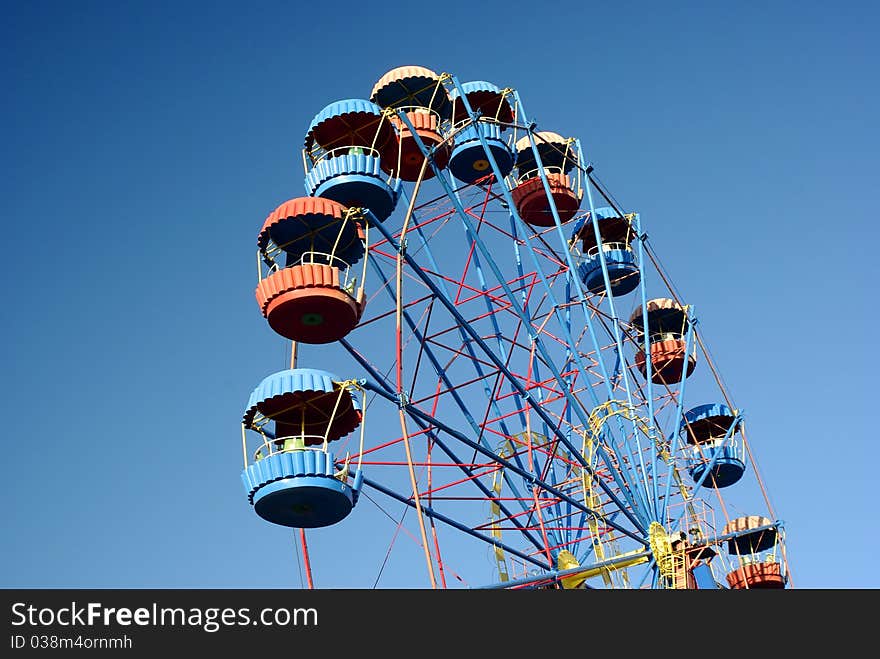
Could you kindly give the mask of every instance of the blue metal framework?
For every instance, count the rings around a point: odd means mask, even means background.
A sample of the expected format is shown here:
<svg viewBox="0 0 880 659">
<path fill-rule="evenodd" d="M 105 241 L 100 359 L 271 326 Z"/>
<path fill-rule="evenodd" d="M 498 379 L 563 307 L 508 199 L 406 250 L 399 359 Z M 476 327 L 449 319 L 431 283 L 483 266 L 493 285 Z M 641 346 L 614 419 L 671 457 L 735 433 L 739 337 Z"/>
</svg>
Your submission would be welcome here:
<svg viewBox="0 0 880 659">
<path fill-rule="evenodd" d="M 370 493 L 402 507 L 415 512 L 422 536 L 398 551 L 425 561 L 430 585 L 453 587 L 452 575 L 467 586 L 508 588 L 688 587 L 694 566 L 710 570 L 719 586 L 730 566 L 704 549 L 731 539 L 716 532 L 716 523 L 731 520 L 718 488 L 707 488 L 706 477 L 736 435 L 745 461 L 751 461 L 741 411 L 714 450 L 707 452 L 696 483 L 688 477 L 694 461 L 680 430 L 685 410 L 699 403 L 721 401 L 734 408 L 703 342 L 694 308 L 679 301 L 643 231 L 640 214 L 625 212 L 597 179 L 578 139 L 569 140 L 583 206 L 574 219 L 561 217 L 553 201 L 554 185 L 541 157 L 552 144 L 543 143 L 516 90 L 505 90 L 515 118 L 504 126 L 512 140 L 527 138 L 554 225 L 540 228 L 523 221 L 512 193 L 509 162 L 497 163 L 499 131 L 475 130 L 480 117 L 454 74 L 438 76 L 439 91 L 460 103 L 469 118 L 448 131 L 446 144 L 427 147 L 405 111 L 385 110 L 414 138 L 433 176 L 410 187 L 393 182 L 402 203 L 393 214 L 362 209 L 370 233 L 367 311 L 357 328 L 339 343 L 338 357 L 346 373 L 360 372 L 358 383 L 367 393 L 370 429 L 361 452 L 343 438 L 335 449 L 361 464 L 362 503 L 341 525 L 381 512 Z M 649 319 L 652 297 L 672 298 L 688 322 L 675 340 L 684 363 L 673 380 L 657 382 L 657 346 Z M 626 219 L 633 231 L 626 258 L 638 266 L 638 285 L 622 292 L 613 283 L 614 252 L 604 250 L 599 219 L 610 214 Z M 468 140 L 481 143 L 488 166 L 485 178 L 464 185 L 433 159 L 438 148 L 448 148 L 469 125 Z M 572 219 L 592 227 L 602 286 L 587 286 L 579 273 L 585 256 L 572 246 Z M 492 552 L 491 568 L 470 559 L 482 544 Z M 763 492 L 756 468 L 731 491 L 745 486 L 750 474 L 752 490 Z M 642 327 L 631 325 L 624 312 L 641 309 Z M 686 364 L 700 349 L 699 367 L 691 377 Z M 782 530 L 765 495 L 763 512 Z M 633 358 L 640 349 L 646 357 L 641 373 Z M 321 183 L 344 191 L 344 179 Z M 352 159 L 343 175 L 357 178 Z M 379 534 L 362 541 L 389 542 Z M 596 195 L 605 205 L 597 212 Z M 409 573 L 409 584 L 422 583 Z"/>
</svg>

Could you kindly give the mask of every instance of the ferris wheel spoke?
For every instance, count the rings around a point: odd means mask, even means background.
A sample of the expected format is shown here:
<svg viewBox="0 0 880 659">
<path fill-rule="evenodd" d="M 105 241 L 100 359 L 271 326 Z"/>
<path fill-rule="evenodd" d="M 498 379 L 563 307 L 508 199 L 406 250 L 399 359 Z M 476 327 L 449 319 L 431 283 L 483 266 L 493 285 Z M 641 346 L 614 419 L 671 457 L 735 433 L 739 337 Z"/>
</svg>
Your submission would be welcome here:
<svg viewBox="0 0 880 659">
<path fill-rule="evenodd" d="M 403 408 L 410 416 L 414 416 L 443 431 L 465 444 L 475 449 L 506 469 L 516 473 L 527 481 L 537 485 L 547 492 L 571 503 L 573 507 L 589 514 L 605 518 L 605 516 L 573 499 L 554 486 L 521 469 L 495 452 L 469 439 L 465 435 L 426 413 L 408 404 L 403 404 Z M 375 392 L 392 402 L 399 402 L 393 394 L 387 392 L 379 385 L 368 380 L 362 384 L 367 389 Z M 643 537 L 616 523 L 608 523 L 620 532 L 643 544 L 647 544 L 647 540 Z M 628 511 L 621 506 L 621 510 L 625 515 Z M 609 497 L 616 498 L 610 491 Z"/>
<path fill-rule="evenodd" d="M 414 262 L 411 256 L 404 251 L 403 257 L 423 282 L 427 285 L 479 347 L 516 387 L 518 392 L 544 422 L 552 426 L 550 419 L 534 398 L 524 389 L 519 381 L 504 367 L 503 363 L 466 321 L 456 309 L 454 304 Z M 600 480 L 600 485 L 630 520 L 645 534 L 647 526 L 647 519 L 638 502 L 631 501 L 629 506 L 623 503 L 605 483 Z M 516 314 L 528 325 L 528 319 L 524 317 L 522 310 L 517 304 L 509 288 L 492 260 L 489 262 L 497 279 L 504 289 Z M 396 249 L 400 249 L 390 232 L 375 217 L 371 212 L 367 211 L 366 216 L 374 227 L 378 229 L 389 244 Z M 545 352 L 539 337 L 535 337 L 535 344 L 544 356 L 560 387 L 564 390 L 564 382 L 560 374 L 552 365 L 552 361 Z M 563 391 L 565 395 L 575 407 L 582 423 L 587 427 L 587 421 L 580 406 L 568 391 Z M 556 433 L 559 438 L 573 454 L 577 455 L 580 462 L 589 469 L 578 452 L 561 433 Z M 612 474 L 621 490 L 625 492 L 625 488 L 616 475 Z M 476 236 L 482 252 L 486 249 Z M 460 211 L 459 216 L 468 219 L 464 213 Z M 637 513 L 642 519 L 637 518 Z"/>
<path fill-rule="evenodd" d="M 669 496 L 673 479 L 673 472 L 675 468 L 674 457 L 677 454 L 679 433 L 675 432 L 672 438 L 672 448 L 671 446 L 669 465 L 666 477 L 666 483 L 661 520 L 665 520 L 668 509 Z M 679 390 L 678 400 L 674 420 L 682 419 L 686 377 L 686 369 L 683 369 Z M 688 324 L 688 334 L 687 334 L 685 355 L 689 355 L 693 344 L 696 320 L 692 318 Z"/>
<path fill-rule="evenodd" d="M 644 485 L 647 510 L 653 513 L 654 520 L 658 515 L 658 504 L 655 495 L 653 498 L 648 490 L 648 471 L 645 466 L 641 444 L 639 437 L 640 433 L 636 431 L 633 435 L 641 471 L 645 475 L 640 481 Z M 614 304 L 614 296 L 609 294 L 607 298 L 610 314 L 610 324 L 613 330 L 613 336 L 616 348 L 616 357 L 619 362 L 624 362 L 623 341 L 620 330 L 620 320 L 617 315 Z M 595 210 L 590 185 L 585 186 L 594 233 L 597 244 L 601 245 L 602 241 Z M 627 403 L 630 409 L 635 409 L 627 368 L 621 368 Z M 598 253 L 604 281 L 607 291 L 611 292 L 611 284 L 604 250 L 600 249 Z M 574 281 L 578 291 L 578 295 L 586 322 L 591 325 L 591 315 L 587 309 L 585 299 L 579 278 L 575 277 Z M 565 254 L 571 272 L 577 272 L 572 261 L 570 251 L 566 249 Z M 561 227 L 557 226 L 561 240 L 565 241 Z M 639 287 L 644 291 L 644 280 L 640 277 Z M 651 465 L 655 462 L 657 456 L 652 453 Z M 655 443 L 651 442 L 652 451 Z M 609 392 L 609 398 L 613 393 Z"/>
<path fill-rule="evenodd" d="M 477 373 L 478 377 L 483 378 L 484 374 L 471 344 L 467 339 L 467 335 L 459 328 L 458 332 L 462 340 L 462 344 L 469 354 L 470 361 L 474 366 Z M 436 372 L 442 377 L 449 387 L 452 388 L 445 374 L 445 370 L 439 365 L 439 361 L 428 354 L 430 360 L 431 360 Z M 407 317 L 407 322 L 413 332 L 423 346 L 428 345 L 425 337 L 420 334 L 411 318 Z M 430 262 L 436 266 L 436 262 L 430 249 L 429 243 L 422 237 L 424 250 L 428 257 Z M 495 405 L 495 399 L 488 387 L 484 385 L 484 392 L 491 404 L 497 411 L 497 405 Z M 458 398 L 459 406 L 467 417 L 469 413 L 460 401 Z M 510 434 L 502 419 L 501 426 L 505 434 Z M 476 427 L 476 422 L 471 418 L 467 419 L 472 426 Z M 448 285 L 446 281 L 441 281 L 444 288 Z M 380 268 L 380 275 L 387 281 Z M 393 295 L 389 288 L 385 287 L 388 291 L 389 295 Z M 497 333 L 500 337 L 500 328 L 498 328 Z M 496 416 L 501 416 L 499 411 Z M 513 347 L 510 348 L 512 353 Z M 492 318 L 494 322 L 494 316 Z"/>
<path fill-rule="evenodd" d="M 485 484 L 474 474 L 472 469 L 465 464 L 437 434 L 431 430 L 432 425 L 419 418 L 412 415 L 409 416 L 416 424 L 458 467 L 473 483 L 489 501 L 497 498 Z M 383 375 L 376 370 L 346 339 L 341 339 L 340 343 L 376 381 L 385 391 L 388 396 L 395 396 L 395 390 Z M 513 514 L 502 501 L 495 501 L 500 509 L 512 522 L 518 529 L 524 538 L 534 545 L 538 551 L 543 550 L 544 544 L 527 529 L 523 527 Z M 516 494 L 517 500 L 521 497 Z"/>
<path fill-rule="evenodd" d="M 594 445 L 598 461 L 613 475 L 613 479 L 629 502 L 636 501 L 643 509 L 648 510 L 647 500 L 643 495 L 641 489 L 632 484 L 641 481 L 637 465 L 633 457 L 631 448 L 626 440 L 628 433 L 619 417 L 617 417 L 618 432 L 622 440 L 617 439 L 618 435 L 610 432 L 607 425 L 597 429 L 591 425 L 588 435 L 595 434 L 595 439 L 590 440 Z M 614 401 L 598 406 L 597 410 Z"/>
<path fill-rule="evenodd" d="M 639 301 L 641 306 L 643 319 L 648 317 L 647 302 L 647 270 L 644 266 L 644 242 L 639 215 L 637 213 L 635 219 L 637 236 L 638 254 L 641 273 L 639 285 Z M 656 419 L 652 391 L 652 365 L 650 359 L 645 359 L 645 368 L 644 400 L 647 404 L 648 412 L 652 430 L 660 436 Z M 657 478 L 653 478 L 652 487 L 656 506 L 660 506 Z M 615 206 L 608 198 L 609 197 L 601 186 L 596 185 L 592 177 L 588 171 L 588 177 L 590 181 L 608 202 Z M 656 468 L 658 454 L 654 447 L 657 442 L 652 442 L 652 467 Z M 646 355 L 650 355 L 650 348 L 647 330 L 644 334 Z M 637 344 L 637 340 L 633 338 L 633 342 Z"/>
<path fill-rule="evenodd" d="M 558 235 L 562 243 L 566 261 L 569 267 L 567 277 L 571 278 L 573 272 L 576 272 L 568 247 L 568 243 L 561 231 L 561 224 L 543 168 L 539 167 L 538 172 L 547 195 L 550 208 L 553 215 Z M 533 266 L 544 284 L 547 294 L 552 299 L 554 313 L 558 313 L 560 306 L 553 296 L 551 289 L 547 283 L 536 257 L 534 250 L 526 250 L 533 262 Z M 526 227 L 517 210 L 509 191 L 502 187 L 502 194 L 511 217 Z M 494 158 L 487 144 L 484 136 L 479 135 L 488 160 L 496 176 L 503 179 Z M 590 313 L 585 309 L 584 295 L 578 279 L 574 277 L 574 282 L 578 292 L 578 297 L 584 309 L 586 323 L 590 323 Z M 540 164 L 541 160 L 530 129 L 528 133 L 530 143 L 536 162 Z M 565 338 L 570 346 L 574 343 L 567 325 L 562 320 L 561 325 L 565 333 Z M 513 92 L 521 111 L 521 119 L 524 123 L 528 123 L 522 104 L 517 92 Z M 462 212 L 460 204 L 456 204 L 460 218 L 465 223 L 467 228 L 472 230 L 466 214 Z M 469 115 L 474 116 L 467 99 L 463 96 L 463 103 Z M 499 282 L 503 284 L 504 280 L 497 268 L 493 267 L 494 272 Z M 595 339 L 595 335 L 591 327 L 591 335 L 594 339 L 594 344 L 597 354 L 601 353 Z M 608 375 L 604 368 L 604 363 L 600 362 L 606 384 L 608 380 Z M 461 94 L 459 83 L 453 75 L 453 82 Z M 588 371 L 578 358 L 578 364 L 583 372 Z M 618 342 L 618 348 L 622 354 L 622 348 Z M 599 400 L 594 400 L 595 405 L 599 404 Z M 442 179 L 441 174 L 438 170 L 437 175 Z M 609 396 L 613 395 L 609 388 Z"/>
<path fill-rule="evenodd" d="M 584 333 L 589 330 L 595 348 L 597 353 L 601 353 L 590 316 L 592 315 L 585 311 L 587 318 L 586 328 L 582 330 L 577 342 L 569 342 L 564 365 L 565 369 L 569 363 L 575 363 L 579 361 L 575 357 L 575 352 L 572 346 L 576 346 L 580 344 L 580 340 Z M 637 504 L 633 504 L 633 499 L 638 500 L 644 509 L 648 509 L 648 505 L 646 500 L 642 498 L 639 492 L 629 487 L 626 481 L 631 479 L 622 480 L 618 478 L 618 485 L 633 507 L 637 508 Z M 524 275 L 519 249 L 519 240 L 513 240 L 514 245 L 515 261 L 519 277 L 522 278 Z M 518 233 L 517 226 L 517 217 L 512 212 L 510 217 L 511 227 L 511 232 L 515 237 Z M 616 465 L 612 464 L 607 455 L 604 454 L 604 449 L 600 449 L 603 460 L 610 469 L 617 469 Z M 572 282 L 567 276 L 566 281 L 566 299 L 570 299 L 569 288 Z M 588 383 L 588 387 L 593 398 L 594 405 L 599 406 L 599 401 L 592 389 Z M 524 313 L 529 314 L 528 301 L 524 296 L 523 303 L 523 309 Z M 566 414 L 570 415 L 573 407 L 578 407 L 570 401 L 566 408 Z M 568 315 L 570 313 L 566 305 L 566 317 L 563 325 L 567 327 L 570 321 Z M 540 381 L 539 367 L 535 362 L 536 379 Z M 619 427 L 620 432 L 625 435 L 625 431 L 621 422 Z M 548 291 L 544 294 L 543 299 L 547 299 L 550 287 L 546 287 Z M 582 363 L 580 373 L 587 373 Z M 548 364 L 548 360 L 542 358 L 541 363 Z M 536 270 L 538 269 L 538 265 L 535 259 L 533 259 Z M 582 307 L 584 303 L 581 295 L 580 300 Z M 601 365 L 601 358 L 596 361 Z M 620 354 L 618 351 L 618 359 L 620 359 Z M 570 385 L 568 389 L 573 389 Z M 609 389 L 609 395 L 612 393 Z M 557 304 L 554 308 L 558 308 Z M 531 314 L 533 318 L 535 314 Z M 569 425 L 571 421 L 569 417 Z"/>
<path fill-rule="evenodd" d="M 481 264 L 479 254 L 472 252 L 477 243 L 466 228 L 465 236 L 472 254 L 473 261 L 484 303 L 486 307 L 498 345 L 498 349 L 501 354 L 505 354 L 505 348 L 502 337 L 503 333 L 499 325 L 493 304 L 488 294 L 488 288 Z M 515 341 L 523 324 L 519 322 L 516 327 L 514 338 L 505 356 L 504 364 L 508 367 L 515 350 Z M 519 410 L 520 422 L 525 426 L 525 417 L 524 412 Z M 511 434 L 504 424 L 501 430 L 510 437 Z M 496 410 L 494 391 L 490 398 Z M 460 196 L 455 192 L 456 198 L 461 205 Z M 510 384 L 510 391 L 514 392 L 515 388 Z M 470 340 L 465 342 L 470 348 Z M 463 341 L 466 338 L 462 334 Z M 500 410 L 496 413 L 500 416 Z M 462 282 L 465 275 L 463 273 Z M 501 375 L 499 371 L 499 381 Z"/>
<path fill-rule="evenodd" d="M 429 506 L 422 504 L 421 511 L 425 515 L 450 526 L 488 544 L 499 548 L 523 560 L 546 570 L 551 570 L 552 566 L 536 558 L 517 549 L 510 547 L 494 537 L 485 535 L 476 531 L 452 518 L 440 513 Z M 417 507 L 412 498 L 402 495 L 379 483 L 365 477 L 363 480 L 364 484 L 412 508 Z"/>
<path fill-rule="evenodd" d="M 651 368 L 650 360 L 647 359 L 645 383 L 643 387 L 647 393 L 643 393 L 642 400 L 648 405 L 651 433 L 655 437 L 650 443 L 651 458 L 648 465 L 643 465 L 646 482 L 649 475 L 656 475 L 657 467 L 663 463 L 658 461 L 658 456 L 656 436 L 660 436 L 654 410 L 654 398 L 651 392 L 652 385 Z M 617 203 L 610 198 L 608 194 L 592 175 L 592 167 L 588 167 L 587 172 L 588 180 L 612 206 L 619 214 L 624 215 Z M 639 250 L 639 264 L 644 262 L 643 237 L 639 216 L 636 212 L 634 219 L 636 227 L 636 239 Z M 660 497 L 657 488 L 659 478 L 650 478 L 653 492 L 653 508 L 656 517 L 662 518 L 664 514 L 657 514 L 660 508 Z M 647 278 L 643 267 L 639 284 L 640 296 L 643 309 L 643 314 L 647 314 L 645 308 L 647 304 L 645 291 Z M 586 188 L 590 204 L 591 215 L 595 215 L 590 189 L 592 185 L 587 185 Z M 604 274 L 606 271 L 604 253 L 599 251 Z M 618 339 L 618 346 L 620 346 L 619 336 L 617 332 L 619 323 L 615 317 L 614 329 Z M 618 359 L 622 359 L 622 349 L 618 349 Z M 629 365 L 621 371 L 626 372 L 633 367 Z M 598 240 L 598 228 L 594 223 L 594 230 L 597 234 Z M 647 350 L 647 333 L 645 338 Z M 643 455 L 640 449 L 637 454 Z M 606 275 L 606 287 L 608 283 Z"/>
<path fill-rule="evenodd" d="M 468 407 L 460 397 L 455 386 L 450 380 L 442 366 L 420 331 L 417 324 L 407 310 L 403 310 L 402 315 L 413 335 L 423 348 L 436 373 L 443 381 L 453 399 L 468 422 L 475 429 L 479 428 Z M 375 268 L 384 281 L 388 281 L 379 264 L 374 259 L 373 263 Z M 473 363 L 478 375 L 483 376 L 481 368 L 475 359 Z M 395 293 L 388 287 L 384 287 L 393 300 Z"/>
<path fill-rule="evenodd" d="M 629 488 L 615 475 L 620 490 L 627 493 L 634 511 L 642 510 L 643 519 L 646 524 L 648 517 L 644 514 L 650 510 L 647 500 Z M 527 250 L 532 259 L 537 273 L 543 282 L 554 313 L 558 316 L 560 305 L 553 295 L 551 288 L 544 277 L 536 258 L 532 250 Z M 601 356 L 601 349 L 585 302 L 581 296 L 580 301 L 596 354 Z M 609 398 L 613 398 L 613 390 L 610 386 L 608 374 L 603 360 L 599 357 L 597 361 L 600 367 Z M 559 319 L 567 345 L 575 345 L 574 340 L 564 319 Z M 572 400 L 572 406 L 584 427 L 589 427 L 583 416 L 583 411 L 577 401 Z M 572 353 L 580 372 L 587 373 L 589 369 L 583 363 L 577 351 Z M 550 358 L 545 356 L 545 361 L 556 379 L 560 382 L 561 376 L 553 367 Z M 601 404 L 593 389 L 589 387 L 589 392 L 596 408 Z M 604 453 L 604 449 L 600 449 L 603 460 L 609 468 L 615 469 Z M 538 349 L 544 352 L 541 337 L 537 335 L 534 340 Z M 625 432 L 621 426 L 621 433 Z"/>
</svg>

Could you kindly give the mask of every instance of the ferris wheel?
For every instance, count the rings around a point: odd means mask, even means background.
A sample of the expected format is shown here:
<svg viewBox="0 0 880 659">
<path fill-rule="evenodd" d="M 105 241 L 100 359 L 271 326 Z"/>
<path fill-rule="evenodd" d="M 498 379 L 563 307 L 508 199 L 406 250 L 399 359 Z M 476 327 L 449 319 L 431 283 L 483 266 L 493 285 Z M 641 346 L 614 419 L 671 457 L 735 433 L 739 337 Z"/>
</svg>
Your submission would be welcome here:
<svg viewBox="0 0 880 659">
<path fill-rule="evenodd" d="M 639 213 L 623 209 L 597 177 L 577 137 L 539 128 L 530 121 L 518 90 L 407 65 L 381 75 L 369 95 L 332 102 L 315 114 L 303 141 L 304 192 L 271 210 L 257 235 L 257 307 L 275 333 L 291 345 L 289 362 L 251 386 L 241 424 L 244 493 L 259 517 L 295 532 L 312 585 L 307 537 L 375 518 L 375 530 L 350 539 L 357 546 L 373 542 L 417 557 L 421 574 L 409 573 L 413 586 L 515 588 L 783 588 L 791 584 L 782 523 L 772 509 L 746 436 L 744 417 L 729 395 L 709 353 L 692 302 L 679 298 L 644 232 Z M 383 569 L 354 551 L 342 568 L 352 575 Z M 760 509 L 738 510 L 739 492 Z M 408 537 L 393 546 L 402 527 Z M 392 535 L 387 519 L 400 520 Z"/>
</svg>

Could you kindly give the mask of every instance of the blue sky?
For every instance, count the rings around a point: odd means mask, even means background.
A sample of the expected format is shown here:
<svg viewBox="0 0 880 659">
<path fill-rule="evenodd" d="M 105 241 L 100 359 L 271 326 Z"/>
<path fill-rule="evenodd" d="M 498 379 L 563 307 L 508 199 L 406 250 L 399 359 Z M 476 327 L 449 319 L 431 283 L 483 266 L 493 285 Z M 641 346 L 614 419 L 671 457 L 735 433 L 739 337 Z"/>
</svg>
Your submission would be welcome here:
<svg viewBox="0 0 880 659">
<path fill-rule="evenodd" d="M 250 389 L 284 362 L 284 345 L 262 321 L 253 299 L 255 237 L 268 211 L 303 191 L 299 148 L 311 117 L 333 99 L 367 96 L 377 77 L 397 65 L 415 64 L 516 88 L 538 126 L 580 137 L 599 176 L 625 207 L 636 210 L 680 292 L 694 304 L 711 351 L 749 423 L 749 435 L 779 518 L 785 520 L 794 586 L 855 588 L 880 586 L 868 556 L 876 543 L 874 395 L 877 258 L 875 208 L 878 98 L 877 10 L 868 3 L 648 3 L 560 3 L 452 2 L 388 9 L 346 1 L 307 9 L 304 3 L 37 2 L 8 3 L 0 36 L 4 44 L 3 259 L 4 300 L 2 394 L 6 442 L 0 585 L 35 587 L 286 587 L 299 585 L 289 531 L 259 521 L 240 492 L 238 422 Z M 363 532 L 391 535 L 394 528 L 366 529 L 354 524 L 312 541 L 323 584 L 346 584 L 341 566 Z"/>
</svg>

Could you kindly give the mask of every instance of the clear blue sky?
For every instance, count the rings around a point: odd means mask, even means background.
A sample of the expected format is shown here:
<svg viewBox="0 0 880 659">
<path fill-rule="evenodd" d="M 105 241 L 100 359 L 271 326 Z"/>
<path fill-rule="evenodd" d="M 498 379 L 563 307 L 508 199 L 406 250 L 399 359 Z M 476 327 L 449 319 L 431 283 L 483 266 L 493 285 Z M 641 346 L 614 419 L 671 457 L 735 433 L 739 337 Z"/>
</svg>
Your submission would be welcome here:
<svg viewBox="0 0 880 659">
<path fill-rule="evenodd" d="M 680 292 L 696 305 L 708 343 L 749 424 L 749 434 L 778 515 L 786 522 L 792 574 L 798 587 L 876 587 L 876 343 L 878 90 L 877 9 L 867 2 L 673 3 L 637 2 L 446 2 L 384 6 L 346 1 L 331 3 L 7 2 L 0 35 L 3 45 L 3 250 L 2 399 L 5 444 L 0 585 L 36 587 L 298 587 L 290 532 L 257 519 L 241 492 L 238 423 L 249 392 L 268 373 L 282 367 L 284 346 L 260 318 L 253 297 L 255 236 L 269 209 L 303 191 L 299 148 L 310 118 L 331 100 L 367 96 L 376 78 L 396 65 L 415 64 L 516 88 L 539 126 L 580 137 L 599 175 L 625 207 L 637 210 Z M 312 542 L 319 585 L 346 585 L 342 566 L 362 533 L 392 534 L 393 526 L 367 530 L 354 522 Z M 382 585 L 407 582 L 402 573 Z"/>
</svg>

